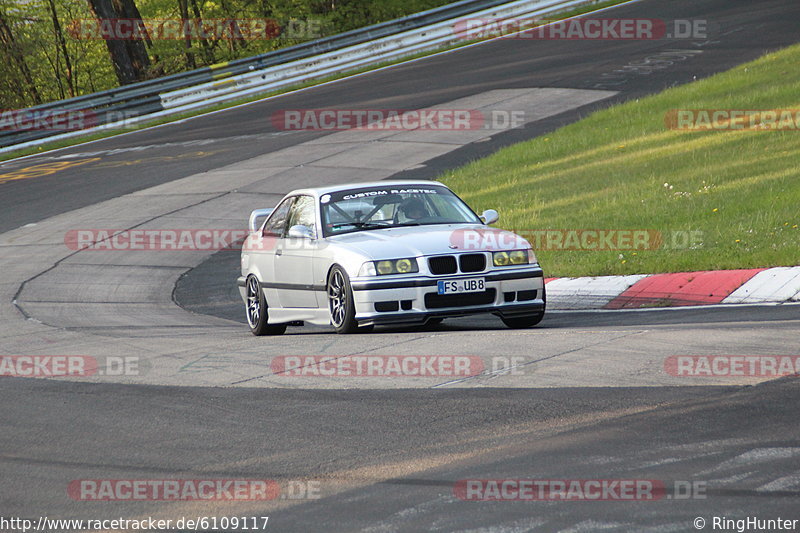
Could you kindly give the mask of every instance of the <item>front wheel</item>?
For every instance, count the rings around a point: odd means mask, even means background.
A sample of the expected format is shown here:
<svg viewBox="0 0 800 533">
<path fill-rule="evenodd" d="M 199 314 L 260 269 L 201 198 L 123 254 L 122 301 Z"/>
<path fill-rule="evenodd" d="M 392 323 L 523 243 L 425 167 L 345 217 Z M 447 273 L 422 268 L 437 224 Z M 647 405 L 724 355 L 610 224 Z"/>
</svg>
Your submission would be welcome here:
<svg viewBox="0 0 800 533">
<path fill-rule="evenodd" d="M 268 324 L 268 309 L 265 297 L 261 289 L 259 281 L 255 275 L 249 275 L 246 281 L 247 305 L 246 312 L 248 324 L 251 332 L 256 336 L 271 335 L 279 335 L 284 333 L 286 329 L 286 324 Z"/>
<path fill-rule="evenodd" d="M 540 314 L 517 317 L 501 318 L 504 324 L 508 327 L 514 329 L 519 329 L 531 327 L 539 323 L 543 319 L 544 313 L 538 313 Z"/>
<path fill-rule="evenodd" d="M 349 278 L 344 270 L 337 265 L 331 269 L 328 279 L 327 291 L 331 318 L 331 322 L 337 333 L 343 334 L 354 333 L 358 330 L 358 323 L 355 319 L 355 309 L 354 300 Z"/>
</svg>

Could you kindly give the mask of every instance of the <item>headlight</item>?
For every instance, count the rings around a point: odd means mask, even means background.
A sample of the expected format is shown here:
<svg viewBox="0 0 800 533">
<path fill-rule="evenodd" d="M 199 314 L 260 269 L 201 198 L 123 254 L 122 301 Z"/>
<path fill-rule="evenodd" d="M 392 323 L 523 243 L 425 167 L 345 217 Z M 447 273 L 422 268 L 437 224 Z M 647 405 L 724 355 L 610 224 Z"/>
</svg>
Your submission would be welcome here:
<svg viewBox="0 0 800 533">
<path fill-rule="evenodd" d="M 384 260 L 367 262 L 363 264 L 359 272 L 359 276 L 367 276 L 401 274 L 418 272 L 419 269 L 415 258 L 402 258 L 400 259 Z"/>
<path fill-rule="evenodd" d="M 514 265 L 527 264 L 528 260 L 526 251 L 517 250 L 510 252 L 509 256 L 511 264 Z"/>
<path fill-rule="evenodd" d="M 494 266 L 512 266 L 523 265 L 535 262 L 535 256 L 531 250 L 515 250 L 511 251 L 504 251 L 492 252 Z"/>
<path fill-rule="evenodd" d="M 493 252 L 493 264 L 496 266 L 507 266 L 510 261 L 508 252 L 500 251 L 502 252 Z"/>
</svg>

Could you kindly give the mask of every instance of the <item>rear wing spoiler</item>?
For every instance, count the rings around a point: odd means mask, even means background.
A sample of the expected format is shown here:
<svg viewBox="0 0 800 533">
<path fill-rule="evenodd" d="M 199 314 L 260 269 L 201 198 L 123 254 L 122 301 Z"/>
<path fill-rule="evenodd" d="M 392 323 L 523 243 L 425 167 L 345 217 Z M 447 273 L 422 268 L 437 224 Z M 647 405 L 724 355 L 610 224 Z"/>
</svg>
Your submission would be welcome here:
<svg viewBox="0 0 800 533">
<path fill-rule="evenodd" d="M 264 209 L 257 209 L 252 211 L 249 218 L 248 228 L 251 233 L 257 232 L 261 227 L 266 219 L 274 210 L 274 208 L 266 208 Z"/>
</svg>

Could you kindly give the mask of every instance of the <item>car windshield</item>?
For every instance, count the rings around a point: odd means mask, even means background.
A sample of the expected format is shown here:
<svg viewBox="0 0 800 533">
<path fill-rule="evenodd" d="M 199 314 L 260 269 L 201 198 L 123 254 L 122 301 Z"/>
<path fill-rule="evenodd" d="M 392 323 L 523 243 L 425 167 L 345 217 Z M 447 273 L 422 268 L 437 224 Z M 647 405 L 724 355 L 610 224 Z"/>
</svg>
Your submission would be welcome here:
<svg viewBox="0 0 800 533">
<path fill-rule="evenodd" d="M 357 231 L 405 226 L 462 223 L 481 223 L 480 219 L 466 204 L 446 187 L 435 186 L 409 186 L 375 187 L 346 190 L 320 196 L 321 214 L 325 236 L 330 236 Z"/>
</svg>

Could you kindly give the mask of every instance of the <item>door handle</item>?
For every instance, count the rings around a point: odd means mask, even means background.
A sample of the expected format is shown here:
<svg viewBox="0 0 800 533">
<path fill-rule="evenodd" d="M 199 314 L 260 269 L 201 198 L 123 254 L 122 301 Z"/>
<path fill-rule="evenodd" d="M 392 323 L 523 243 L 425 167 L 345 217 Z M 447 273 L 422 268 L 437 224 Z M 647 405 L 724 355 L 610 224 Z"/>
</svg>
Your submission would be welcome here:
<svg viewBox="0 0 800 533">
<path fill-rule="evenodd" d="M 275 254 L 277 256 L 283 255 L 282 254 L 282 249 L 276 249 Z"/>
</svg>

